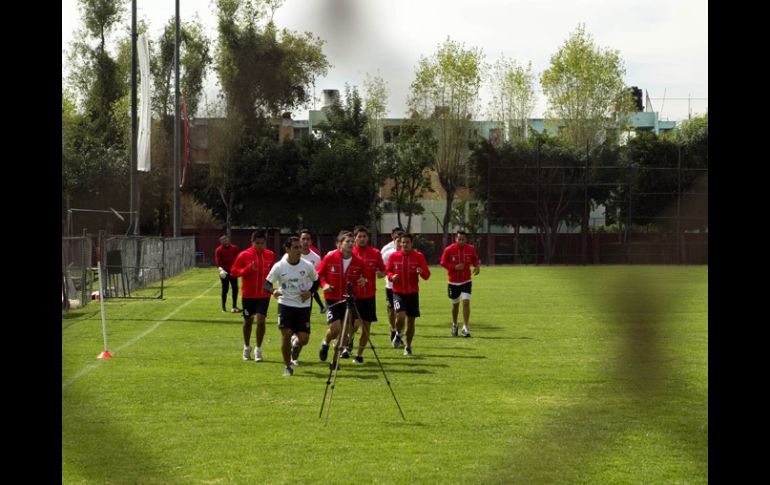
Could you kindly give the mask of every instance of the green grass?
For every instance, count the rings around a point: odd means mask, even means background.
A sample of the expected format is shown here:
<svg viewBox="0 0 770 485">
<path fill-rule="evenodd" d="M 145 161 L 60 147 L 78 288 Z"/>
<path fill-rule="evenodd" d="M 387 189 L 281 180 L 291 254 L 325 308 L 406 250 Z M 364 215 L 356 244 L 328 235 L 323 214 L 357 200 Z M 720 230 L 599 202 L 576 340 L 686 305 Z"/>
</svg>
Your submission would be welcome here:
<svg viewBox="0 0 770 485">
<path fill-rule="evenodd" d="M 163 300 L 106 301 L 110 360 L 96 360 L 103 347 L 101 319 L 98 302 L 62 316 L 62 483 L 281 483 L 292 484 L 319 483 L 708 483 L 708 267 L 604 266 L 599 267 L 485 267 L 474 281 L 470 339 L 450 337 L 450 310 L 444 269 L 434 266 L 432 279 L 421 283 L 421 312 L 410 358 L 390 346 L 385 330 L 384 289 L 378 289 L 378 321 L 372 330 L 375 347 L 407 419 L 404 423 L 370 348 L 361 367 L 344 360 L 338 377 L 328 426 L 318 417 L 329 368 L 316 357 L 325 325 L 320 314 L 313 313 L 311 340 L 293 377 L 283 378 L 274 300 L 270 305 L 264 349 L 265 363 L 242 362 L 241 315 L 220 313 L 220 284 L 214 269 L 195 269 L 168 281 Z"/>
</svg>

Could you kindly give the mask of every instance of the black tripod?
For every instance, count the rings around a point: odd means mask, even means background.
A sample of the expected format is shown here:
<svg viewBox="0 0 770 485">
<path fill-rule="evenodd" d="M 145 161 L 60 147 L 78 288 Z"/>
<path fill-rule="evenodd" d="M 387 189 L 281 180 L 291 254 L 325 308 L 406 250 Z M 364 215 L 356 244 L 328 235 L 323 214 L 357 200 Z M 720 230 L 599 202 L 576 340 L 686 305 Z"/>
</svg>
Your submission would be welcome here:
<svg viewBox="0 0 770 485">
<path fill-rule="evenodd" d="M 327 426 L 335 386 L 339 368 L 339 362 L 341 351 L 346 344 L 349 329 L 353 327 L 355 316 L 359 315 L 355 303 L 355 299 L 352 295 L 352 283 L 348 282 L 346 289 L 347 293 L 345 299 L 331 305 L 327 309 L 340 304 L 345 303 L 346 309 L 340 334 L 336 339 L 333 357 L 330 364 L 330 368 L 323 399 L 319 414 L 319 418 L 323 415 L 323 411 L 329 386 L 331 383 L 331 392 L 329 395 L 329 402 L 325 422 Z M 371 336 L 368 332 L 366 336 L 371 349 L 377 361 L 400 413 L 403 419 L 406 420 L 403 412 L 393 390 L 372 342 Z M 367 332 L 366 327 L 362 324 L 362 333 Z M 332 381 L 332 373 L 334 377 Z"/>
</svg>

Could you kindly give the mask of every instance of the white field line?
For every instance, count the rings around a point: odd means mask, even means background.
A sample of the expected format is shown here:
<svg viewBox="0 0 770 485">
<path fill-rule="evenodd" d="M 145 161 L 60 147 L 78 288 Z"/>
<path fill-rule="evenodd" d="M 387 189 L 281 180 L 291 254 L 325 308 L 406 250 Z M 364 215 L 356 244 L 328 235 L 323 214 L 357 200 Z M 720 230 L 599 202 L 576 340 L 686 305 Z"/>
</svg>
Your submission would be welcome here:
<svg viewBox="0 0 770 485">
<path fill-rule="evenodd" d="M 112 353 L 114 354 L 132 345 L 152 332 L 182 309 L 202 297 L 212 289 L 218 286 L 219 282 L 215 282 L 212 286 L 196 297 L 179 306 L 165 317 L 157 321 L 148 329 L 139 335 L 130 340 L 119 347 Z M 100 363 L 100 361 L 96 361 L 83 369 L 62 383 L 62 389 L 64 389 L 86 374 L 95 369 Z"/>
</svg>

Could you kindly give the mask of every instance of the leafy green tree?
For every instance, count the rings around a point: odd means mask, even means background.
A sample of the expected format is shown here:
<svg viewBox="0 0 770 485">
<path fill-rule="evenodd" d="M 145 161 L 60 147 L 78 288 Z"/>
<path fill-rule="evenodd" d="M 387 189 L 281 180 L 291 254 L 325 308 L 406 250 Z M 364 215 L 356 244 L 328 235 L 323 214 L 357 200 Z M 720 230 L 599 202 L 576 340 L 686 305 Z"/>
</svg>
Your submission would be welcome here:
<svg viewBox="0 0 770 485">
<path fill-rule="evenodd" d="M 434 168 L 437 173 L 439 181 L 446 195 L 446 209 L 442 220 L 443 244 L 448 245 L 453 200 L 458 189 L 464 185 L 472 130 L 472 121 L 478 111 L 479 93 L 484 67 L 482 50 L 477 48 L 465 48 L 464 44 L 447 39 L 439 48 L 437 52 L 428 58 L 421 56 L 418 62 L 408 101 L 408 107 L 433 128 L 438 144 Z"/>
<path fill-rule="evenodd" d="M 268 189 L 259 178 L 249 180 L 244 177 L 244 170 L 262 168 L 245 165 L 250 160 L 254 163 L 265 163 L 262 154 L 273 152 L 264 149 L 265 143 L 260 136 L 274 142 L 278 137 L 275 129 L 268 120 L 309 102 L 313 79 L 327 72 L 329 64 L 322 50 L 323 41 L 309 33 L 297 34 L 285 29 L 279 31 L 273 22 L 272 15 L 283 2 L 266 0 L 216 0 L 219 40 L 215 63 L 223 93 L 227 119 L 216 135 L 216 144 L 211 151 L 212 156 L 207 187 L 196 191 L 196 196 L 216 214 L 223 215 L 228 233 L 232 223 L 239 223 L 244 214 L 240 213 L 249 197 L 248 193 L 258 187 Z M 218 197 L 205 196 L 214 192 Z"/>
<path fill-rule="evenodd" d="M 525 69 L 514 61 L 502 57 L 494 64 L 489 81 L 491 94 L 491 100 L 489 104 L 489 113 L 490 119 L 503 123 L 505 127 L 505 140 L 511 142 L 517 141 L 526 138 L 528 129 L 527 121 L 534 108 L 536 100 L 534 83 L 535 79 L 530 62 Z"/>
<path fill-rule="evenodd" d="M 609 211 L 620 216 L 618 223 L 651 226 L 660 230 L 673 231 L 677 226 L 678 216 L 680 229 L 706 229 L 708 225 L 707 187 L 708 183 L 708 116 L 695 119 L 662 136 L 658 136 L 651 132 L 639 132 L 621 149 L 619 164 L 627 169 L 608 205 Z M 677 199 L 685 206 L 677 212 Z"/>
<path fill-rule="evenodd" d="M 550 67 L 541 74 L 541 85 L 548 102 L 548 109 L 545 122 L 562 126 L 561 136 L 580 148 L 597 146 L 603 142 L 610 124 L 615 123 L 617 129 L 623 129 L 627 124 L 626 113 L 632 111 L 633 103 L 630 93 L 622 80 L 626 70 L 619 51 L 596 46 L 590 34 L 586 33 L 584 24 L 579 24 L 576 30 L 550 59 Z"/>
<path fill-rule="evenodd" d="M 586 181 L 586 155 L 589 167 L 608 163 L 616 146 L 609 143 L 596 148 L 589 154 L 578 150 L 566 140 L 546 135 L 535 135 L 528 140 L 496 147 L 484 139 L 474 146 L 472 162 L 475 167 L 474 191 L 484 203 L 491 223 L 503 225 L 538 227 L 545 263 L 552 263 L 559 232 L 562 226 L 573 227 L 585 219 L 585 193 L 587 181 L 589 204 L 603 203 L 610 193 L 609 186 L 594 184 L 598 171 L 590 170 Z"/>
<path fill-rule="evenodd" d="M 407 233 L 411 231 L 412 216 L 421 214 L 424 209 L 419 200 L 425 192 L 433 192 L 430 176 L 436 154 L 437 144 L 431 128 L 409 120 L 401 127 L 400 134 L 394 143 L 385 147 L 386 159 L 385 167 L 393 183 L 389 197 L 396 210 L 398 225 L 406 228 Z M 407 218 L 407 222 L 404 226 L 401 218 L 403 212 Z"/>
<path fill-rule="evenodd" d="M 104 209 L 109 206 L 122 210 L 128 205 L 128 151 L 130 136 L 128 109 L 128 66 L 118 53 L 110 52 L 110 41 L 115 29 L 120 23 L 125 12 L 125 0 L 81 0 L 79 4 L 83 26 L 76 34 L 67 54 L 69 70 L 64 87 L 62 99 L 62 192 L 63 211 L 75 208 Z"/>
<path fill-rule="evenodd" d="M 142 233 L 156 233 L 171 225 L 174 184 L 180 184 L 179 180 L 174 181 L 174 129 L 175 103 L 174 88 L 175 84 L 174 73 L 175 19 L 171 18 L 156 42 L 151 43 L 151 63 L 150 67 L 153 78 L 153 93 L 152 106 L 157 118 L 153 128 L 152 166 L 149 173 L 140 172 L 142 228 Z M 203 82 L 212 60 L 210 52 L 210 41 L 205 35 L 199 21 L 180 22 L 180 88 L 190 120 L 196 116 L 203 88 Z"/>
<path fill-rule="evenodd" d="M 312 155 L 312 163 L 307 172 L 299 178 L 305 191 L 312 197 L 302 210 L 305 221 L 312 221 L 317 231 L 333 233 L 344 227 L 350 227 L 354 224 L 366 224 L 370 219 L 371 201 L 377 197 L 377 171 L 374 163 L 375 153 L 370 144 L 370 135 L 367 116 L 363 108 L 363 102 L 357 89 L 346 86 L 344 103 L 338 102 L 329 107 L 326 113 L 327 121 L 319 125 L 320 135 L 320 145 Z"/>
<path fill-rule="evenodd" d="M 368 123 L 369 141 L 375 176 L 375 188 L 370 205 L 370 229 L 372 241 L 376 241 L 378 233 L 378 222 L 381 216 L 380 203 L 380 188 L 385 182 L 388 176 L 384 140 L 384 121 L 387 109 L 388 92 L 386 82 L 378 75 L 372 76 L 367 74 L 364 83 L 364 110 Z"/>
<path fill-rule="evenodd" d="M 228 116 L 238 118 L 243 123 L 252 125 L 256 119 L 264 119 L 267 115 L 280 116 L 283 112 L 305 104 L 310 101 L 313 78 L 326 75 L 329 64 L 322 51 L 323 41 L 310 33 L 298 34 L 285 29 L 279 30 L 267 15 L 269 9 L 272 13 L 282 3 L 263 0 L 217 0 L 219 43 L 216 66 L 225 97 Z M 260 24 L 267 19 L 266 25 Z"/>
</svg>

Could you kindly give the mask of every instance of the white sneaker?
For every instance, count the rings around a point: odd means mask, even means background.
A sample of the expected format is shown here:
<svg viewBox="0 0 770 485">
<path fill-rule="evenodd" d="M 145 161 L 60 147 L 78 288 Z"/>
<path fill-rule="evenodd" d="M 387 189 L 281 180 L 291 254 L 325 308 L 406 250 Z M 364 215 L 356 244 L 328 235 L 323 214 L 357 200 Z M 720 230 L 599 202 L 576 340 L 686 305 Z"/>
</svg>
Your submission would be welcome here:
<svg viewBox="0 0 770 485">
<path fill-rule="evenodd" d="M 405 346 L 403 355 L 408 356 L 414 355 L 412 353 L 411 347 L 409 346 Z"/>
<path fill-rule="evenodd" d="M 298 361 L 296 360 L 291 360 L 290 362 L 290 366 L 292 367 L 296 367 L 300 365 Z"/>
<path fill-rule="evenodd" d="M 471 337 L 469 330 L 465 327 L 462 328 L 462 333 L 463 337 L 467 337 L 465 338 Z"/>
<path fill-rule="evenodd" d="M 243 360 L 247 360 L 246 361 L 250 360 L 250 356 L 251 348 L 249 345 L 248 347 L 244 347 L 243 352 Z"/>
<path fill-rule="evenodd" d="M 255 353 L 255 362 L 262 362 L 263 360 L 263 358 L 261 348 L 256 348 Z"/>
<path fill-rule="evenodd" d="M 454 337 L 457 337 L 458 335 L 458 324 L 456 323 L 452 323 L 451 331 L 451 335 Z"/>
</svg>

